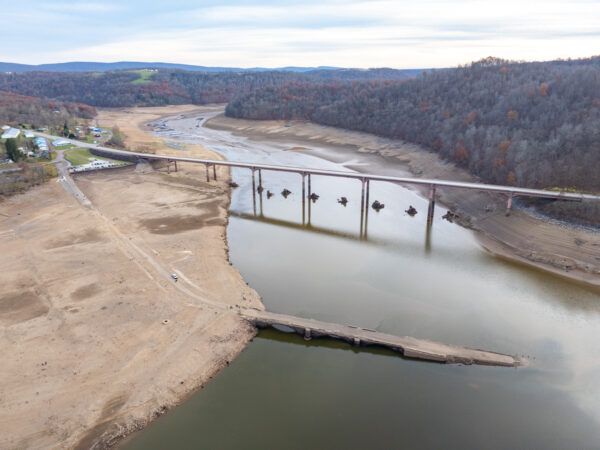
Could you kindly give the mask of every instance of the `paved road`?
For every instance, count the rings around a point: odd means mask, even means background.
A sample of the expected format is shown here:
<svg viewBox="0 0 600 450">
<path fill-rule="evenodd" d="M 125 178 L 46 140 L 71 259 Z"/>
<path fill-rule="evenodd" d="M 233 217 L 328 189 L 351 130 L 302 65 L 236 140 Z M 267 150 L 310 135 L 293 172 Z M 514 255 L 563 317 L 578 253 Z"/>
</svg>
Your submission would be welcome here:
<svg viewBox="0 0 600 450">
<path fill-rule="evenodd" d="M 80 202 L 84 207 L 91 208 L 92 204 L 77 186 L 69 173 L 68 169 L 72 164 L 66 159 L 64 155 L 67 150 L 62 150 L 56 149 L 57 157 L 49 164 L 53 164 L 56 166 L 59 175 L 57 180 L 65 190 L 68 193 Z"/>
</svg>

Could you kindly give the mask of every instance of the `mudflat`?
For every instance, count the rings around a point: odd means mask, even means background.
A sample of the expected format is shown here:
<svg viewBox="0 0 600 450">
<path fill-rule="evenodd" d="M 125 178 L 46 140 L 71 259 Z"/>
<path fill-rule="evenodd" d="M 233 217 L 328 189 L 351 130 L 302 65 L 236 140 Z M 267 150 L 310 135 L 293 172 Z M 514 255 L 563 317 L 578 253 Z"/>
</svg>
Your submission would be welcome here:
<svg viewBox="0 0 600 450">
<path fill-rule="evenodd" d="M 543 218 L 523 209 L 513 209 L 509 217 L 505 216 L 506 199 L 500 195 L 474 192 L 466 190 L 437 188 L 438 202 L 459 213 L 458 223 L 475 231 L 483 247 L 497 256 L 522 263 L 591 285 L 600 286 L 600 233 L 595 230 Z M 434 153 L 421 147 L 398 140 L 382 138 L 371 134 L 351 131 L 302 121 L 259 121 L 229 118 L 222 113 L 207 121 L 205 127 L 227 131 L 255 140 L 267 140 L 280 144 L 291 151 L 309 152 L 340 163 L 354 152 L 375 154 L 381 157 L 381 166 L 369 167 L 369 171 L 388 174 L 390 170 L 399 170 L 416 177 L 472 182 L 479 181 L 465 170 L 442 160 Z M 365 170 L 364 166 L 353 167 L 351 163 L 346 166 L 359 171 Z M 437 213 L 442 215 L 444 210 L 438 206 Z"/>
<path fill-rule="evenodd" d="M 106 448 L 176 405 L 226 367 L 254 335 L 256 330 L 236 314 L 236 305 L 263 308 L 258 294 L 247 286 L 237 271 L 229 264 L 225 230 L 229 200 L 228 171 L 219 168 L 219 182 L 206 183 L 195 165 L 179 165 L 179 171 L 167 174 L 165 167 L 140 169 L 135 167 L 79 175 L 75 183 L 92 202 L 92 208 L 83 207 L 54 180 L 0 203 L 0 341 L 0 405 L 0 448 Z M 134 124 L 128 130 L 121 126 L 129 145 L 136 146 Z M 200 157 L 219 157 L 198 146 L 187 152 Z M 173 272 L 179 275 L 177 283 L 170 277 Z M 174 108 L 167 108 L 164 114 L 171 114 Z"/>
</svg>

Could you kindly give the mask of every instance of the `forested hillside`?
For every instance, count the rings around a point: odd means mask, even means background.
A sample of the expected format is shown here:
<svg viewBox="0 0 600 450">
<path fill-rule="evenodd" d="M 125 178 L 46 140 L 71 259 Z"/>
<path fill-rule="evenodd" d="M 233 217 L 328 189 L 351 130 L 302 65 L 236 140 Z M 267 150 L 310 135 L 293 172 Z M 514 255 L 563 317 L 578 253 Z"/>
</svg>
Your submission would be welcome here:
<svg viewBox="0 0 600 450">
<path fill-rule="evenodd" d="M 0 91 L 0 125 L 10 124 L 16 126 L 20 124 L 25 124 L 36 127 L 43 126 L 61 126 L 66 122 L 70 121 L 75 118 L 91 118 L 96 116 L 96 109 L 85 104 L 47 100 L 43 100 L 39 98 L 24 96 L 8 92 Z"/>
<path fill-rule="evenodd" d="M 98 73 L 33 72 L 0 74 L 0 89 L 29 96 L 50 98 L 65 101 L 86 103 L 90 105 L 108 107 L 137 106 L 156 106 L 187 103 L 200 104 L 229 102 L 234 98 L 248 93 L 260 87 L 269 86 L 281 88 L 287 83 L 317 81 L 385 79 L 395 80 L 406 79 L 414 74 L 412 72 L 389 69 L 356 70 L 350 69 L 317 70 L 300 73 L 288 71 L 240 72 L 195 72 L 179 70 L 159 70 L 154 71 L 140 70 L 132 70 Z"/>
<path fill-rule="evenodd" d="M 373 133 L 417 143 L 439 153 L 441 157 L 463 166 L 487 182 L 534 187 L 569 187 L 600 192 L 600 57 L 590 59 L 539 63 L 518 63 L 489 58 L 460 68 L 429 72 L 424 76 L 406 81 L 331 83 L 289 83 L 282 87 L 272 86 L 264 87 L 231 102 L 226 111 L 228 116 L 255 119 L 309 119 L 318 123 Z"/>
</svg>

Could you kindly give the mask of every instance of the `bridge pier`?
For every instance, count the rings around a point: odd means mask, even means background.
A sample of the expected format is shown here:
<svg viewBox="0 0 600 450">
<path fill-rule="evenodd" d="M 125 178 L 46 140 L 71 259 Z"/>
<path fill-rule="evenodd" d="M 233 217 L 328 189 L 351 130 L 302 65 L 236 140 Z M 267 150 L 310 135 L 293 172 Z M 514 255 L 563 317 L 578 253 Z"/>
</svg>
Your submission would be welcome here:
<svg viewBox="0 0 600 450">
<path fill-rule="evenodd" d="M 209 165 L 208 163 L 204 166 L 206 166 L 206 181 L 209 182 L 210 182 L 209 171 Z"/>
<path fill-rule="evenodd" d="M 174 161 L 175 171 L 176 173 L 178 170 L 177 161 L 177 160 Z"/>
<path fill-rule="evenodd" d="M 507 206 L 505 215 L 508 216 L 510 216 L 512 205 L 513 194 L 511 192 L 508 197 Z"/>
<path fill-rule="evenodd" d="M 311 202 L 310 198 L 312 193 L 311 188 L 311 173 L 307 174 L 308 184 L 307 205 L 308 203 L 308 219 L 307 224 L 310 225 L 311 221 Z"/>
<path fill-rule="evenodd" d="M 364 178 L 360 181 L 362 182 L 361 195 L 361 207 L 360 228 L 360 236 L 362 239 L 363 231 L 364 220 L 365 200 L 365 180 Z"/>
<path fill-rule="evenodd" d="M 370 190 L 370 181 L 368 178 L 366 181 L 366 194 L 365 207 L 364 228 L 364 233 L 362 237 L 366 240 L 367 239 L 368 227 L 369 204 Z"/>
<path fill-rule="evenodd" d="M 427 223 L 430 224 L 432 223 L 434 215 L 435 203 L 436 186 L 431 184 L 429 194 L 429 202 L 427 218 Z"/>
<path fill-rule="evenodd" d="M 252 185 L 253 207 L 254 216 L 256 216 L 256 193 L 255 178 L 255 174 L 254 176 L 255 169 L 251 167 Z"/>
<path fill-rule="evenodd" d="M 305 176 L 306 178 L 306 174 L 304 172 L 301 174 L 302 178 L 302 224 L 305 225 L 305 212 L 306 206 L 305 208 L 306 198 L 306 191 L 305 187 L 306 183 Z"/>
<path fill-rule="evenodd" d="M 215 181 L 217 180 L 216 167 L 217 166 L 213 164 L 213 177 Z"/>
<path fill-rule="evenodd" d="M 304 338 L 306 341 L 310 341 L 312 339 L 311 334 L 311 329 L 309 328 L 305 328 L 304 331 Z"/>
<path fill-rule="evenodd" d="M 361 190 L 361 213 L 364 213 L 365 203 L 365 192 L 366 180 L 363 178 L 361 181 L 362 185 Z"/>
</svg>

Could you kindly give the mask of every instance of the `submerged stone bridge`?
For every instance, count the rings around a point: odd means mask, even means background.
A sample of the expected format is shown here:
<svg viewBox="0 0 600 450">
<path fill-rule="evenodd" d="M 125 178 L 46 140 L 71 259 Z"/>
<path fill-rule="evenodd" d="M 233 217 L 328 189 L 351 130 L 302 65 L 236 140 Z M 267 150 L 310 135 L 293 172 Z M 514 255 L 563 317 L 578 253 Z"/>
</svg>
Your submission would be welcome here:
<svg viewBox="0 0 600 450">
<path fill-rule="evenodd" d="M 260 328 L 277 325 L 287 327 L 302 335 L 307 339 L 323 336 L 345 340 L 352 345 L 359 346 L 375 345 L 385 347 L 400 353 L 405 357 L 452 364 L 472 364 L 511 367 L 526 366 L 526 360 L 513 356 L 494 352 L 447 344 L 405 336 L 401 337 L 372 330 L 353 326 L 330 323 L 287 315 L 280 314 L 254 309 L 240 309 L 241 317 Z"/>
</svg>

